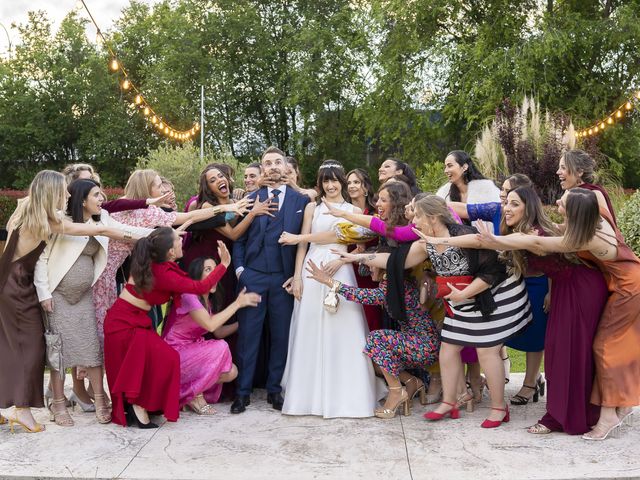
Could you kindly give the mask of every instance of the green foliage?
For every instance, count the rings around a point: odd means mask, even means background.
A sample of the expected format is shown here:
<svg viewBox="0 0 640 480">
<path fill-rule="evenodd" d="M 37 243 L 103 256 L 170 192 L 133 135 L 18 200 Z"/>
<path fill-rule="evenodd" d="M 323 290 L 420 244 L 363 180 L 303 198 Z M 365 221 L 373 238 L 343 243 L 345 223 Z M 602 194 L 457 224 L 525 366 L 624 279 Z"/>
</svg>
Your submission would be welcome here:
<svg viewBox="0 0 640 480">
<path fill-rule="evenodd" d="M 147 156 L 139 159 L 136 168 L 141 169 L 154 169 L 161 175 L 171 180 L 174 185 L 176 194 L 176 200 L 179 207 L 185 204 L 187 200 L 197 193 L 200 173 L 209 163 L 224 163 L 233 167 L 236 173 L 235 184 L 242 185 L 242 177 L 244 166 L 235 160 L 228 151 L 215 154 L 208 154 L 201 160 L 199 150 L 191 143 L 187 143 L 177 146 L 164 144 L 149 152 Z"/>
<path fill-rule="evenodd" d="M 420 189 L 425 192 L 434 193 L 444 184 L 448 181 L 448 180 L 444 173 L 443 162 L 434 162 L 432 163 L 426 163 L 419 167 L 416 172 Z"/>
<path fill-rule="evenodd" d="M 568 114 L 580 128 L 612 110 L 637 87 L 640 76 L 640 3 L 636 1 L 586 1 L 490 0 L 486 1 L 438 0 L 374 0 L 367 2 L 336 0 L 269 2 L 257 0 L 162 0 L 152 6 L 134 0 L 123 12 L 109 36 L 131 79 L 158 113 L 178 128 L 186 128 L 199 118 L 200 86 L 205 86 L 205 151 L 224 151 L 248 164 L 266 145 L 277 145 L 298 159 L 308 185 L 320 161 L 329 157 L 342 161 L 347 169 L 357 167 L 375 168 L 387 155 L 397 156 L 422 171 L 423 165 L 440 164 L 448 151 L 456 149 L 472 150 L 475 139 L 506 97 L 518 105 L 525 95 L 536 96 L 543 110 Z M 13 58 L 0 60 L 0 186 L 25 186 L 34 172 L 42 168 L 60 169 L 67 163 L 80 161 L 94 164 L 107 184 L 123 184 L 138 159 L 162 147 L 162 140 L 130 104 L 134 94 L 120 90 L 118 75 L 107 71 L 108 53 L 87 41 L 84 19 L 71 12 L 55 33 L 44 12 L 32 12 L 27 23 L 17 27 L 21 40 Z M 640 185 L 640 125 L 632 118 L 593 141 L 590 150 L 600 150 L 628 186 Z"/>
<path fill-rule="evenodd" d="M 637 191 L 625 202 L 623 206 L 618 212 L 617 221 L 618 219 L 618 225 L 628 246 L 633 250 L 636 255 L 640 256 L 640 216 L 638 213 L 640 210 L 640 191 Z"/>
</svg>

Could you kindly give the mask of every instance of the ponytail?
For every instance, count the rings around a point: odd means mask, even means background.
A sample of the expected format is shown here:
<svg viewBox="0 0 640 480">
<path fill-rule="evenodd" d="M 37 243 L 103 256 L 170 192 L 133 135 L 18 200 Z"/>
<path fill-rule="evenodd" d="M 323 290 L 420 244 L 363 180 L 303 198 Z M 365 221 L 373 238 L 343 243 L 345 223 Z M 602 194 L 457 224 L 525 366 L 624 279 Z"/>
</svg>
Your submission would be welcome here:
<svg viewBox="0 0 640 480">
<path fill-rule="evenodd" d="M 152 263 L 160 263 L 166 261 L 168 252 L 172 248 L 175 234 L 172 228 L 168 227 L 162 227 L 156 229 L 147 237 L 142 238 L 138 240 L 132 252 L 130 272 L 137 291 L 142 292 L 149 292 L 153 287 L 154 279 L 151 267 Z"/>
</svg>

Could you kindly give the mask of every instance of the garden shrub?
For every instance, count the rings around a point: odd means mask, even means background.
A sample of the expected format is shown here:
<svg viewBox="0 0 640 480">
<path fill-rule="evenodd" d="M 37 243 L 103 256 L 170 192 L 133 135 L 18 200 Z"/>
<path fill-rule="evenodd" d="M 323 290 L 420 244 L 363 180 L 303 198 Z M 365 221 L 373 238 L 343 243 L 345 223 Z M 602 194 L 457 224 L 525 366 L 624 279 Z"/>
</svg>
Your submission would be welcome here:
<svg viewBox="0 0 640 480">
<path fill-rule="evenodd" d="M 628 199 L 618 213 L 618 225 L 624 237 L 625 241 L 634 252 L 636 255 L 640 255 L 640 216 L 638 212 L 640 211 L 640 189 Z"/>
</svg>

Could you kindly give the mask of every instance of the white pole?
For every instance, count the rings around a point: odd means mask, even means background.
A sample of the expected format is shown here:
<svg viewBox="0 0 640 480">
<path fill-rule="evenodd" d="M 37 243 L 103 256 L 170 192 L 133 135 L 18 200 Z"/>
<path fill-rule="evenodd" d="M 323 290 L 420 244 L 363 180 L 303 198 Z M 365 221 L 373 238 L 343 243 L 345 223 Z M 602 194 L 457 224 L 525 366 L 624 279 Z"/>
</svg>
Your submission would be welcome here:
<svg viewBox="0 0 640 480">
<path fill-rule="evenodd" d="M 204 156 L 204 87 L 202 84 L 201 89 L 201 112 L 200 133 L 201 131 L 200 138 L 200 159 L 202 160 Z"/>
</svg>

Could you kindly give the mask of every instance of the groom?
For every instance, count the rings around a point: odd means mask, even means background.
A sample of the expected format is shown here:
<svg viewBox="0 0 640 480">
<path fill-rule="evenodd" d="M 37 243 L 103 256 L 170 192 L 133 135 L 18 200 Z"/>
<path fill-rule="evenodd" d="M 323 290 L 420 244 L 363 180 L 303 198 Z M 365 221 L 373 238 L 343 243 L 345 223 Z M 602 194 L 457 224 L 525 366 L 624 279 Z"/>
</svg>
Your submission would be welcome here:
<svg viewBox="0 0 640 480">
<path fill-rule="evenodd" d="M 269 314 L 270 346 L 266 388 L 268 393 L 267 400 L 276 410 L 281 410 L 283 403 L 280 384 L 285 367 L 287 357 L 289 330 L 293 307 L 293 298 L 282 286 L 294 275 L 296 246 L 282 246 L 277 242 L 283 232 L 300 233 L 304 210 L 309 198 L 284 184 L 287 166 L 284 152 L 275 147 L 269 147 L 263 154 L 261 160 L 262 174 L 271 186 L 261 188 L 249 196 L 262 202 L 271 198 L 271 206 L 278 206 L 278 211 L 271 216 L 265 215 L 257 216 L 243 236 L 233 244 L 233 261 L 238 279 L 238 288 L 261 294 L 262 300 L 256 308 L 238 310 L 237 318 L 239 323 L 237 345 L 238 371 L 236 397 L 231 407 L 231 413 L 242 413 L 250 403 L 250 397 L 262 330 L 266 314 Z"/>
</svg>

